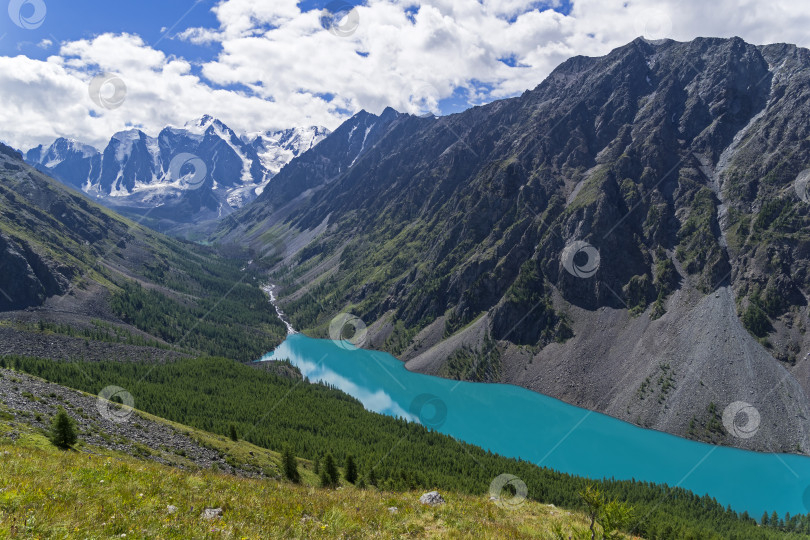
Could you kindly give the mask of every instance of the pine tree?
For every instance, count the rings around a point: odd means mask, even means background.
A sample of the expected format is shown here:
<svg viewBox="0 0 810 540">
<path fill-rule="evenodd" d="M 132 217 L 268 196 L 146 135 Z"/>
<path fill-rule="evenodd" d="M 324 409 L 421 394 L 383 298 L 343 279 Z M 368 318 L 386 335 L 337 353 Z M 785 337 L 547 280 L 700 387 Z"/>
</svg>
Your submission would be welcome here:
<svg viewBox="0 0 810 540">
<path fill-rule="evenodd" d="M 338 485 L 339 481 L 339 473 L 333 457 L 332 457 L 331 453 L 327 453 L 324 459 L 321 474 L 321 482 L 324 487 L 333 487 Z"/>
<path fill-rule="evenodd" d="M 351 454 L 348 454 L 346 459 L 345 470 L 345 477 L 347 481 L 352 484 L 356 483 L 358 476 L 357 467 L 353 457 Z"/>
<path fill-rule="evenodd" d="M 50 433 L 50 440 L 56 446 L 63 449 L 67 449 L 77 442 L 77 433 L 75 420 L 68 415 L 64 408 L 60 406 L 57 413 L 52 422 Z"/>
<path fill-rule="evenodd" d="M 372 485 L 376 487 L 378 484 L 377 477 L 373 467 L 369 472 L 368 477 L 368 481 L 369 485 Z"/>
<path fill-rule="evenodd" d="M 320 472 L 320 458 L 321 457 L 317 456 L 316 457 L 313 464 L 313 471 L 317 476 Z"/>
<path fill-rule="evenodd" d="M 283 468 L 284 474 L 286 478 L 295 483 L 300 482 L 300 475 L 298 469 L 298 462 L 292 451 L 289 447 L 286 447 L 283 452 L 282 456 Z"/>
<path fill-rule="evenodd" d="M 236 428 L 234 424 L 230 424 L 229 429 L 229 436 L 231 440 L 235 442 L 238 441 L 238 436 Z"/>
<path fill-rule="evenodd" d="M 769 515 L 767 511 L 765 511 L 762 516 L 761 519 L 761 525 L 766 526 L 769 524 Z"/>
</svg>

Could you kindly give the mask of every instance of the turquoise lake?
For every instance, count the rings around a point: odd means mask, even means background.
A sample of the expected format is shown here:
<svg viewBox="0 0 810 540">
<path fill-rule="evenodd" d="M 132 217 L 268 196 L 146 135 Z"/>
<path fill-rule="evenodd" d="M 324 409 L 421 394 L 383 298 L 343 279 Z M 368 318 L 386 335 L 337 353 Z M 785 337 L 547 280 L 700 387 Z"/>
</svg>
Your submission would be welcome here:
<svg viewBox="0 0 810 540">
<path fill-rule="evenodd" d="M 518 457 L 541 466 L 592 478 L 633 479 L 680 486 L 701 495 L 707 494 L 738 511 L 746 510 L 757 519 L 764 511 L 793 514 L 810 512 L 810 458 L 793 455 L 757 453 L 709 445 L 638 427 L 608 416 L 582 409 L 516 386 L 461 382 L 410 372 L 403 363 L 387 353 L 355 348 L 349 343 L 309 338 L 301 334 L 295 334 L 261 360 L 288 359 L 310 380 L 329 383 L 360 400 L 368 410 L 416 421 L 459 439 L 510 457 Z"/>
</svg>

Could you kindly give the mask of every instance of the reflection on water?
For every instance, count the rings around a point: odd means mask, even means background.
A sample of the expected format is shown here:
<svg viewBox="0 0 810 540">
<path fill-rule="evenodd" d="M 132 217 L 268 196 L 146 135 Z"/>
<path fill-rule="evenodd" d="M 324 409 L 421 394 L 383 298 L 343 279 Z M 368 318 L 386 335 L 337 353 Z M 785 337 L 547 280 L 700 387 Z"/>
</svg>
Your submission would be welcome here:
<svg viewBox="0 0 810 540">
<path fill-rule="evenodd" d="M 409 372 L 401 361 L 385 353 L 355 348 L 346 342 L 314 339 L 295 333 L 262 360 L 289 359 L 309 380 L 328 383 L 355 397 L 369 410 L 408 419 L 497 453 L 577 475 L 594 478 L 634 479 L 680 486 L 702 495 L 708 493 L 722 504 L 757 515 L 775 510 L 780 514 L 808 513 L 803 496 L 810 485 L 810 458 L 794 455 L 763 454 L 704 444 L 641 428 L 611 417 L 569 405 L 560 401 L 516 386 L 461 382 Z"/>
</svg>

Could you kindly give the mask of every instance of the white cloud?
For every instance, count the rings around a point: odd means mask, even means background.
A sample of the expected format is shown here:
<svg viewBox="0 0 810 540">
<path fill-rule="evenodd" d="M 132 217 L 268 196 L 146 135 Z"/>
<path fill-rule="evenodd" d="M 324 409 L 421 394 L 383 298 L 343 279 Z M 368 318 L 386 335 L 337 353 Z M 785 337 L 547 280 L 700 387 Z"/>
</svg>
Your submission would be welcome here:
<svg viewBox="0 0 810 540">
<path fill-rule="evenodd" d="M 222 0 L 213 10 L 219 24 L 213 28 L 186 28 L 176 38 L 220 51 L 214 59 L 199 66 L 148 46 L 138 35 L 108 34 L 61 44 L 59 53 L 42 62 L 24 57 L 0 57 L 0 87 L 5 103 L 0 113 L 0 138 L 23 148 L 61 136 L 71 136 L 102 147 L 114 132 L 133 125 L 154 133 L 166 124 L 179 124 L 205 113 L 215 115 L 236 129 L 248 131 L 314 124 L 332 128 L 361 108 L 377 113 L 389 105 L 401 111 L 417 113 L 436 110 L 437 102 L 462 90 L 473 104 L 513 95 L 536 86 L 558 63 L 575 54 L 602 55 L 644 33 L 656 38 L 662 32 L 678 41 L 700 36 L 739 36 L 753 43 L 790 42 L 810 46 L 806 30 L 810 21 L 810 4 L 789 1 L 719 0 L 714 2 L 666 0 L 575 0 L 568 16 L 544 8 L 558 1 L 506 0 L 436 0 L 420 5 L 413 0 L 370 0 L 355 9 L 360 25 L 346 38 L 322 29 L 320 11 L 301 12 L 295 0 L 256 2 L 252 0 Z M 115 110 L 99 110 L 88 96 L 88 82 L 101 71 L 118 74 L 127 84 L 127 100 Z"/>
</svg>

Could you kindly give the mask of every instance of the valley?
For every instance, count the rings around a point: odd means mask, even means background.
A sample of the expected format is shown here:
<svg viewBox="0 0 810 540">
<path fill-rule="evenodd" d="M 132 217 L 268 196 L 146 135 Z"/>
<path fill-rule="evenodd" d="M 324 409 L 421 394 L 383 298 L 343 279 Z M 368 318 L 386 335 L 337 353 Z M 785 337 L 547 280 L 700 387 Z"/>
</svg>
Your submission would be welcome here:
<svg viewBox="0 0 810 540">
<path fill-rule="evenodd" d="M 417 117 L 388 110 L 377 116 L 361 111 L 311 151 L 284 168 L 255 203 L 223 219 L 212 240 L 247 247 L 275 264 L 271 271 L 281 305 L 294 327 L 314 337 L 329 337 L 329 323 L 342 312 L 358 317 L 369 328 L 365 346 L 398 356 L 410 370 L 464 380 L 515 384 L 646 427 L 694 439 L 765 452 L 806 453 L 810 440 L 807 364 L 807 205 L 793 187 L 798 174 L 806 168 L 807 117 L 806 82 L 810 73 L 808 50 L 788 45 L 754 46 L 739 39 L 700 38 L 689 42 L 636 40 L 600 58 L 575 57 L 563 63 L 539 86 L 523 95 L 442 117 Z M 761 418 L 757 437 L 737 438 L 726 429 L 708 429 L 716 415 L 737 401 L 753 405 Z M 659 378 L 664 365 L 672 382 L 660 399 L 640 398 L 641 388 Z M 578 276 L 576 266 L 591 262 L 574 247 L 587 244 L 598 256 L 592 273 Z"/>
<path fill-rule="evenodd" d="M 810 144 L 810 50 L 791 44 L 756 45 L 740 38 L 634 39 L 599 56 L 571 55 L 522 94 L 469 81 L 441 99 L 410 94 L 405 108 L 376 95 L 346 95 L 227 72 L 239 51 L 262 45 L 290 21 L 254 11 L 236 18 L 243 27 L 220 33 L 190 26 L 173 37 L 163 74 L 147 61 L 149 77 L 174 73 L 196 85 L 219 78 L 214 98 L 147 119 L 135 110 L 147 83 L 129 78 L 133 108 L 116 112 L 121 103 L 89 95 L 95 106 L 75 129 L 106 145 L 90 146 L 59 122 L 5 135 L 40 144 L 0 144 L 0 537 L 271 538 L 473 538 L 749 540 L 810 537 L 810 210 L 807 190 Z M 379 7 L 371 2 L 320 13 L 317 35 L 352 37 L 342 26 Z M 227 35 L 238 40 L 218 52 L 217 64 L 181 59 L 183 46 L 206 47 Z M 47 58 L 52 74 L 75 69 L 86 42 Z M 363 63 L 372 53 L 348 39 L 352 62 Z M 235 6 L 223 0 L 208 12 L 223 21 Z M 522 68 L 516 57 L 495 58 L 506 74 Z M 417 7 L 407 18 L 416 25 L 428 11 Z M 468 104 L 437 115 L 449 101 Z M 281 102 L 294 86 L 292 111 Z M 460 89 L 488 98 L 460 99 Z M 223 109 L 233 129 L 217 118 Z"/>
</svg>

